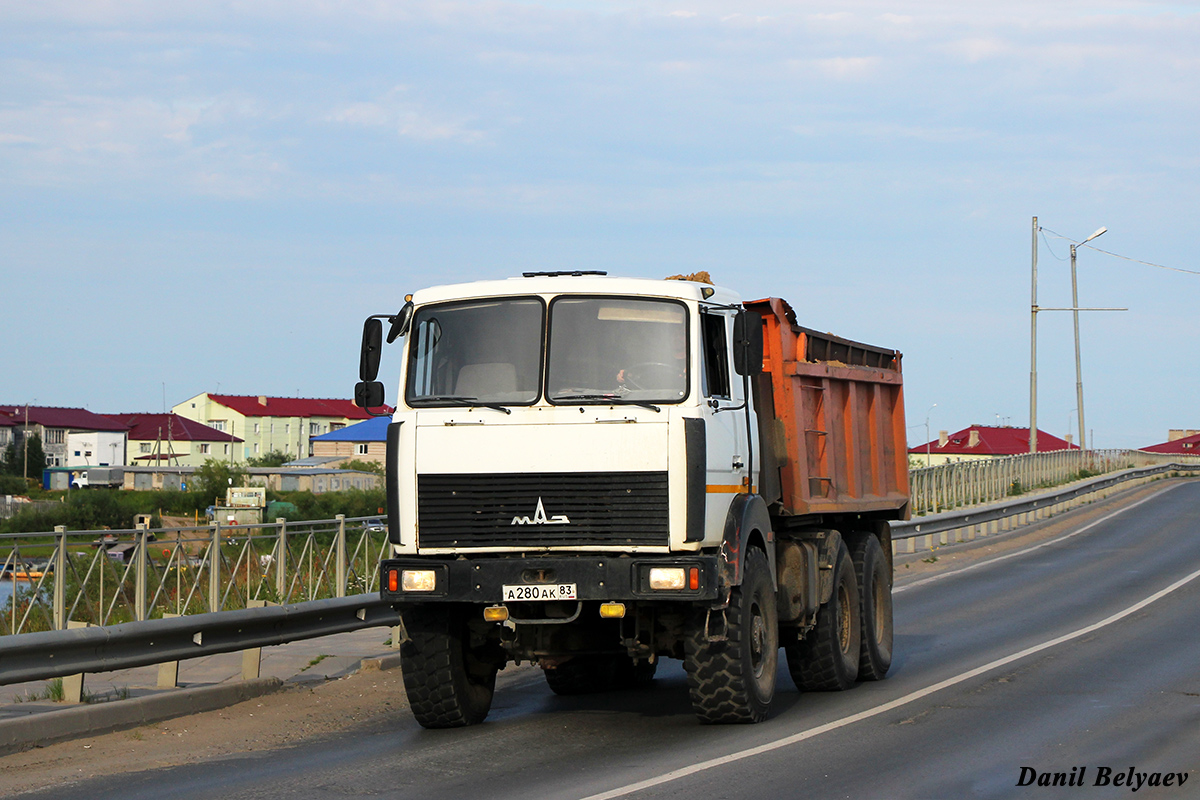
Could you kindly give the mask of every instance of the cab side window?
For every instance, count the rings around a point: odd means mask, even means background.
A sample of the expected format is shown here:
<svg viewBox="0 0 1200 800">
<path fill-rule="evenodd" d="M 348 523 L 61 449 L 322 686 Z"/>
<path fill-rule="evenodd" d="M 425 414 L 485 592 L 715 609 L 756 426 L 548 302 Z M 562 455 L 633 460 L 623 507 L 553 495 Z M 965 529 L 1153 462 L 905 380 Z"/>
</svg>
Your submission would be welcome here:
<svg viewBox="0 0 1200 800">
<path fill-rule="evenodd" d="M 706 396 L 718 398 L 730 398 L 730 390 L 727 327 L 726 317 L 716 313 L 702 313 L 700 317 L 703 341 L 704 371 L 704 387 Z"/>
</svg>

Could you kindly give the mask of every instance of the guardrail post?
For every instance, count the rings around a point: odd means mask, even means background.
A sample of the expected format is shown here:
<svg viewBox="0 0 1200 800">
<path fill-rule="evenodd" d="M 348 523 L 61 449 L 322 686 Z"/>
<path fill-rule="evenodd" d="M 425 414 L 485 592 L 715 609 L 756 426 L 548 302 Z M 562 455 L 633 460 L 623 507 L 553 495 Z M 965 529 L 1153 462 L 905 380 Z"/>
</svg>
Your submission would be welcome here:
<svg viewBox="0 0 1200 800">
<path fill-rule="evenodd" d="M 338 523 L 338 528 L 336 540 L 336 581 L 335 596 L 340 598 L 346 596 L 347 569 L 346 552 L 345 514 L 338 514 L 335 518 Z"/>
<path fill-rule="evenodd" d="M 209 612 L 216 612 L 221 609 L 220 584 L 221 531 L 219 521 L 213 522 L 209 558 Z"/>
<path fill-rule="evenodd" d="M 242 651 L 242 680 L 253 680 L 260 677 L 261 669 L 261 648 L 249 648 Z M 247 608 L 263 608 L 270 604 L 264 600 L 249 600 L 247 604 Z"/>
<path fill-rule="evenodd" d="M 147 526 L 140 522 L 137 526 L 135 553 L 135 617 L 137 621 L 144 621 L 147 617 Z"/>
<path fill-rule="evenodd" d="M 80 704 L 83 698 L 84 672 L 62 677 L 63 701 L 67 703 Z M 80 629 L 90 627 L 89 622 L 68 620 L 66 625 L 67 629 Z"/>
<path fill-rule="evenodd" d="M 179 661 L 163 662 L 158 665 L 157 688 L 162 689 L 170 689 L 177 688 L 178 684 Z M 175 613 L 164 612 L 163 619 L 173 618 L 177 618 L 183 615 Z"/>
<path fill-rule="evenodd" d="M 279 517 L 275 520 L 279 526 L 276 565 L 276 592 L 278 602 L 286 604 L 288 555 L 287 542 L 287 518 Z"/>
<path fill-rule="evenodd" d="M 66 628 L 66 549 L 67 543 L 65 526 L 59 525 L 54 528 L 56 536 L 55 572 L 53 594 L 53 625 L 55 630 L 61 630 Z"/>
</svg>

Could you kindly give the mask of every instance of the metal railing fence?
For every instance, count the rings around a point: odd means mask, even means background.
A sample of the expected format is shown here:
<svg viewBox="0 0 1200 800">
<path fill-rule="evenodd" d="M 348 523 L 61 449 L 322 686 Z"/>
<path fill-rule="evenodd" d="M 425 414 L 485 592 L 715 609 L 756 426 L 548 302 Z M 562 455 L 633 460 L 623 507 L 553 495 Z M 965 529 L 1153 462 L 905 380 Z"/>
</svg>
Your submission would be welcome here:
<svg viewBox="0 0 1200 800">
<path fill-rule="evenodd" d="M 909 472 L 912 515 L 918 516 L 1000 501 L 1030 492 L 1124 469 L 1177 462 L 1184 463 L 1200 460 L 1200 456 L 1182 456 L 1175 454 L 1156 454 L 1130 450 L 1111 449 L 1107 450 L 1072 450 L 998 457 L 947 463 L 929 467 L 912 468 Z"/>
<path fill-rule="evenodd" d="M 0 594 L 0 635 L 65 629 L 68 621 L 104 626 L 134 621 L 248 608 L 253 600 L 281 605 L 378 591 L 378 562 L 386 555 L 387 533 L 370 518 L 347 518 L 339 515 L 336 519 L 256 525 L 213 525 L 198 527 L 93 531 L 67 531 L 61 527 L 50 533 L 0 534 L 0 555 L 7 598 Z"/>
<path fill-rule="evenodd" d="M 70 623 L 106 626 L 157 618 L 243 609 L 255 602 L 281 605 L 377 592 L 379 561 L 388 555 L 387 535 L 376 517 L 346 518 L 340 515 L 334 519 L 254 525 L 226 525 L 111 531 L 67 531 L 61 527 L 46 533 L 0 534 L 0 636 L 63 629 Z M 1170 463 L 1200 463 L 1200 456 L 1159 455 L 1127 450 L 1080 451 L 1075 450 L 959 462 L 909 470 L 913 517 L 1005 501 L 1041 489 L 1133 467 Z"/>
</svg>

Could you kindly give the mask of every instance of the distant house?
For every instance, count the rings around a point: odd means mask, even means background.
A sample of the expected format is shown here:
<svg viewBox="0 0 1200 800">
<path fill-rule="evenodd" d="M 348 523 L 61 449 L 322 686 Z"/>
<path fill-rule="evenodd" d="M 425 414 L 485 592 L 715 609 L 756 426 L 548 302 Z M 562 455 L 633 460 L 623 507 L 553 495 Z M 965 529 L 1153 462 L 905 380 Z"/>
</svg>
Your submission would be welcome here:
<svg viewBox="0 0 1200 800">
<path fill-rule="evenodd" d="M 1029 453 L 1029 428 L 999 427 L 974 425 L 952 434 L 941 430 L 938 439 L 912 447 L 907 453 L 923 466 L 927 463 L 933 465 L 956 461 L 963 461 Z M 1079 448 L 1067 441 L 1038 429 L 1038 452 L 1048 452 Z"/>
<path fill-rule="evenodd" d="M 45 466 L 58 467 L 125 466 L 126 446 L 126 426 L 81 408 L 0 405 L 0 418 L 5 420 L 3 427 L 12 433 L 10 441 L 20 445 L 26 436 L 39 435 L 47 463 L 30 466 L 31 473 L 40 475 Z"/>
<path fill-rule="evenodd" d="M 261 396 L 238 396 L 203 393 L 172 407 L 174 413 L 236 437 L 243 442 L 234 455 L 234 461 L 242 461 L 274 451 L 282 452 L 294 458 L 301 458 L 311 455 L 309 444 L 311 438 L 369 418 L 369 414 L 349 400 L 339 399 L 284 398 Z"/>
<path fill-rule="evenodd" d="M 126 426 L 128 439 L 126 464 L 133 466 L 202 466 L 208 459 L 229 460 L 230 448 L 242 443 L 241 439 L 176 414 L 142 413 L 138 414 L 111 414 L 101 415 Z"/>
<path fill-rule="evenodd" d="M 1200 431 L 1189 430 L 1185 431 L 1170 431 L 1168 441 L 1139 449 L 1145 452 L 1185 455 L 1200 455 Z M 1186 435 L 1171 437 L 1177 433 L 1181 433 Z"/>
<path fill-rule="evenodd" d="M 311 441 L 313 457 L 336 459 L 326 465 L 330 466 L 354 460 L 385 464 L 387 426 L 391 421 L 391 417 L 374 417 L 367 420 L 347 427 L 314 437 Z"/>
</svg>

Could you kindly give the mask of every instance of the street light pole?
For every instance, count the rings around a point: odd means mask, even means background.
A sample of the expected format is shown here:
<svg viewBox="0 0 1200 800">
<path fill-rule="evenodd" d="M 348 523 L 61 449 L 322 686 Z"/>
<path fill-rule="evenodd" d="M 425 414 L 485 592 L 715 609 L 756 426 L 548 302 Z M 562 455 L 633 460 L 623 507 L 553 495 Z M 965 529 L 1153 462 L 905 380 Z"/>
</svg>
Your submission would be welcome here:
<svg viewBox="0 0 1200 800">
<path fill-rule="evenodd" d="M 1072 309 L 1074 325 L 1075 355 L 1075 360 L 1077 383 L 1077 398 L 1079 441 L 1080 449 L 1086 449 L 1087 443 L 1085 436 L 1083 392 L 1081 369 L 1080 340 L 1079 327 L 1079 306 L 1077 292 L 1076 253 L 1078 244 L 1071 244 L 1070 249 L 1070 263 L 1072 290 Z M 1101 227 L 1089 236 L 1079 244 L 1085 244 L 1108 231 L 1106 227 Z"/>
<path fill-rule="evenodd" d="M 1037 271 L 1038 249 L 1038 219 L 1035 215 L 1032 219 L 1032 253 L 1031 318 L 1031 360 L 1030 383 L 1030 418 L 1029 445 L 1031 454 L 1037 452 L 1037 314 L 1038 310 L 1037 299 Z"/>
</svg>

